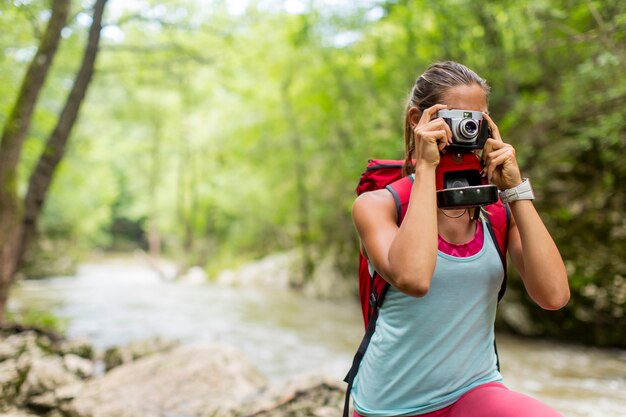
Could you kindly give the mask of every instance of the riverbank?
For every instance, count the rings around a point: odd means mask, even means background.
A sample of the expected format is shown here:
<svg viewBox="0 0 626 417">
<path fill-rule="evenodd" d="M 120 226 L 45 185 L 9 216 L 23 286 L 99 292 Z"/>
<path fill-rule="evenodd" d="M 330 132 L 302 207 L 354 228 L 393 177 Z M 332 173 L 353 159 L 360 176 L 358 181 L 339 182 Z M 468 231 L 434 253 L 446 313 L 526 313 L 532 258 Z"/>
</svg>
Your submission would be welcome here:
<svg viewBox="0 0 626 417">
<path fill-rule="evenodd" d="M 35 329 L 5 329 L 0 336 L 0 416 L 91 417 L 151 417 L 164 415 L 230 417 L 256 416 L 263 417 L 310 416 L 327 417 L 340 415 L 344 389 L 338 383 L 322 376 L 311 376 L 270 383 L 239 350 L 228 346 L 212 344 L 194 344 L 186 345 L 158 340 L 144 341 L 98 353 L 86 340 L 68 340 L 57 335 Z"/>
<path fill-rule="evenodd" d="M 350 363 L 363 332 L 359 304 L 348 298 L 341 301 L 323 300 L 281 288 L 272 281 L 266 284 L 252 282 L 252 276 L 243 274 L 248 281 L 199 283 L 194 280 L 164 280 L 142 260 L 132 258 L 82 264 L 76 275 L 17 283 L 12 293 L 11 305 L 15 311 L 32 307 L 49 312 L 67 323 L 66 336 L 71 339 L 87 337 L 96 352 L 104 352 L 108 349 L 159 338 L 176 341 L 180 345 L 216 345 L 233 347 L 243 354 L 272 386 L 313 373 L 324 375 L 334 381 L 341 381 Z M 615 417 L 621 415 L 626 407 L 626 352 L 617 350 L 592 348 L 530 339 L 523 339 L 498 334 L 498 348 L 505 382 L 513 389 L 532 395 L 560 410 L 566 417 Z M 264 275 L 267 280 L 271 271 Z"/>
</svg>

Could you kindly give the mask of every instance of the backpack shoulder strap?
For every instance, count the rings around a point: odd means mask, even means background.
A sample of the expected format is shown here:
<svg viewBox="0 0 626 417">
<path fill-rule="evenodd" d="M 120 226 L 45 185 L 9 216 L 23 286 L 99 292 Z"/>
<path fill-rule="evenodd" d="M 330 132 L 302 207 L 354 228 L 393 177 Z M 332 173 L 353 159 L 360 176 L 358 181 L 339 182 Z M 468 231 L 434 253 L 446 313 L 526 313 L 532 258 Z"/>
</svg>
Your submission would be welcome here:
<svg viewBox="0 0 626 417">
<path fill-rule="evenodd" d="M 413 175 L 409 175 L 391 183 L 385 187 L 392 195 L 394 199 L 396 207 L 396 216 L 398 227 L 402 222 L 407 210 L 412 186 L 414 179 Z"/>
<path fill-rule="evenodd" d="M 498 304 L 503 297 L 506 291 L 507 281 L 507 260 L 506 256 L 508 243 L 508 232 L 510 224 L 510 210 L 508 204 L 503 204 L 499 202 L 490 207 L 490 211 L 481 206 L 480 215 L 496 247 L 498 253 L 502 262 L 504 274 L 501 286 L 498 295 Z M 500 371 L 500 365 L 497 345 L 494 337 L 494 349 L 496 357 L 496 367 Z M 501 220 L 504 213 L 504 220 L 501 225 L 495 223 Z M 497 235 L 494 230 L 494 226 L 498 227 L 497 230 Z"/>
<path fill-rule="evenodd" d="M 364 336 L 353 359 L 351 367 L 344 379 L 348 384 L 346 391 L 344 404 L 343 417 L 349 417 L 349 408 L 351 395 L 354 379 L 355 378 L 362 360 L 376 328 L 376 323 L 381 305 L 389 288 L 389 284 L 386 283 L 381 292 L 376 306 L 373 310 Z"/>
<path fill-rule="evenodd" d="M 510 224 L 510 210 L 508 204 L 503 204 L 499 202 L 486 208 L 482 207 L 480 210 L 480 216 L 484 223 L 495 245 L 503 266 L 504 274 L 502 284 L 498 296 L 498 302 L 502 299 L 506 291 L 507 281 L 507 257 L 506 257 L 508 246 L 508 232 Z"/>
</svg>

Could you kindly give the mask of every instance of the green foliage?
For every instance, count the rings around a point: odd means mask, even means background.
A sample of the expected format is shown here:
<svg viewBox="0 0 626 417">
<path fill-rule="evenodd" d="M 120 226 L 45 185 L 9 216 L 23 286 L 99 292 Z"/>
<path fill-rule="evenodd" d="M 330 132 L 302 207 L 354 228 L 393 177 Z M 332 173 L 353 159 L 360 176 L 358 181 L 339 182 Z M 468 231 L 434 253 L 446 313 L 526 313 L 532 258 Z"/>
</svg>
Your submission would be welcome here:
<svg viewBox="0 0 626 417">
<path fill-rule="evenodd" d="M 18 323 L 22 326 L 36 328 L 51 331 L 56 334 L 64 334 L 67 327 L 67 321 L 56 316 L 49 312 L 36 309 L 28 309 L 28 310 L 16 312 L 8 312 L 8 322 Z"/>
<path fill-rule="evenodd" d="M 111 247 L 115 242 L 110 227 L 123 221 L 142 226 L 145 235 L 158 234 L 166 252 L 213 270 L 219 266 L 301 246 L 309 253 L 338 252 L 346 279 L 353 279 L 357 243 L 349 215 L 357 179 L 369 158 L 402 158 L 402 110 L 414 79 L 434 60 L 452 59 L 464 62 L 492 84 L 490 110 L 506 140 L 516 146 L 524 174 L 532 178 L 539 195 L 537 204 L 568 265 L 574 297 L 570 307 L 556 314 L 529 309 L 544 334 L 574 338 L 589 334 L 589 341 L 618 345 L 626 328 L 624 290 L 626 224 L 623 215 L 626 167 L 621 157 L 625 147 L 626 55 L 626 6 L 620 0 L 575 2 L 560 0 L 481 2 L 458 0 L 444 2 L 429 0 L 376 1 L 332 6 L 325 2 L 312 2 L 298 13 L 256 1 L 235 14 L 226 1 L 203 3 L 190 0 L 174 2 L 151 1 L 110 7 L 95 77 L 65 160 L 56 177 L 41 224 L 43 235 L 84 246 Z M 86 36 L 80 12 L 70 25 L 23 154 L 20 183 L 24 185 L 67 92 Z M 25 65 L 23 58 L 36 43 L 37 11 L 45 7 L 44 2 L 25 2 L 20 6 L 0 4 L 1 53 L 0 121 L 4 121 Z M 581 331 L 597 324 L 597 332 Z"/>
</svg>

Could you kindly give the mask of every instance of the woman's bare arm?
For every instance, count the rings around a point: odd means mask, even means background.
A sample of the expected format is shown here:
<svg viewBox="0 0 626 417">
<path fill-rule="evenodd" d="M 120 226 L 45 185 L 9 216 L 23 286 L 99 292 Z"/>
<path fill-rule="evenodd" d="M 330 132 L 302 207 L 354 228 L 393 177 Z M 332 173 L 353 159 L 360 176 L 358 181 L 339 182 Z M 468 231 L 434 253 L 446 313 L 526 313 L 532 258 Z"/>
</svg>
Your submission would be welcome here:
<svg viewBox="0 0 626 417">
<path fill-rule="evenodd" d="M 397 226 L 396 209 L 393 198 L 387 190 L 381 190 L 365 193 L 356 200 L 353 207 L 353 219 L 366 255 L 378 273 L 393 286 L 406 294 L 418 297 L 425 295 L 429 288 L 436 261 L 437 251 L 437 226 L 434 167 L 418 167 L 405 219 L 400 227 Z"/>
<path fill-rule="evenodd" d="M 438 111 L 448 106 L 437 104 L 421 112 L 415 108 L 409 109 L 415 140 L 415 177 L 406 214 L 400 227 L 397 226 L 395 203 L 387 189 L 362 194 L 355 202 L 353 208 L 353 220 L 368 258 L 379 274 L 392 285 L 404 293 L 419 297 L 425 295 L 429 288 L 437 257 L 437 211 L 435 171 L 440 159 L 440 151 L 451 143 L 452 133 L 443 119 L 436 116 Z"/>
</svg>

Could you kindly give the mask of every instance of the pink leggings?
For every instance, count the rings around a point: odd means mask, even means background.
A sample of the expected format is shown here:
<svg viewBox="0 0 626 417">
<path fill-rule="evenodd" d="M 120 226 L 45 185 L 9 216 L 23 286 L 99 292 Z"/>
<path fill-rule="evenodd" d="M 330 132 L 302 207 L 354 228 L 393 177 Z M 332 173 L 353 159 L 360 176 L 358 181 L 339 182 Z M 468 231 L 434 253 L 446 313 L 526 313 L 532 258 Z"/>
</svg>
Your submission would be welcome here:
<svg viewBox="0 0 626 417">
<path fill-rule="evenodd" d="M 439 410 L 413 417 L 526 417 L 530 416 L 537 417 L 563 417 L 560 413 L 551 408 L 539 401 L 533 398 L 510 390 L 500 383 L 496 382 L 481 385 L 469 391 L 460 397 L 458 401 L 451 405 Z M 364 417 L 354 411 L 353 417 Z"/>
</svg>

